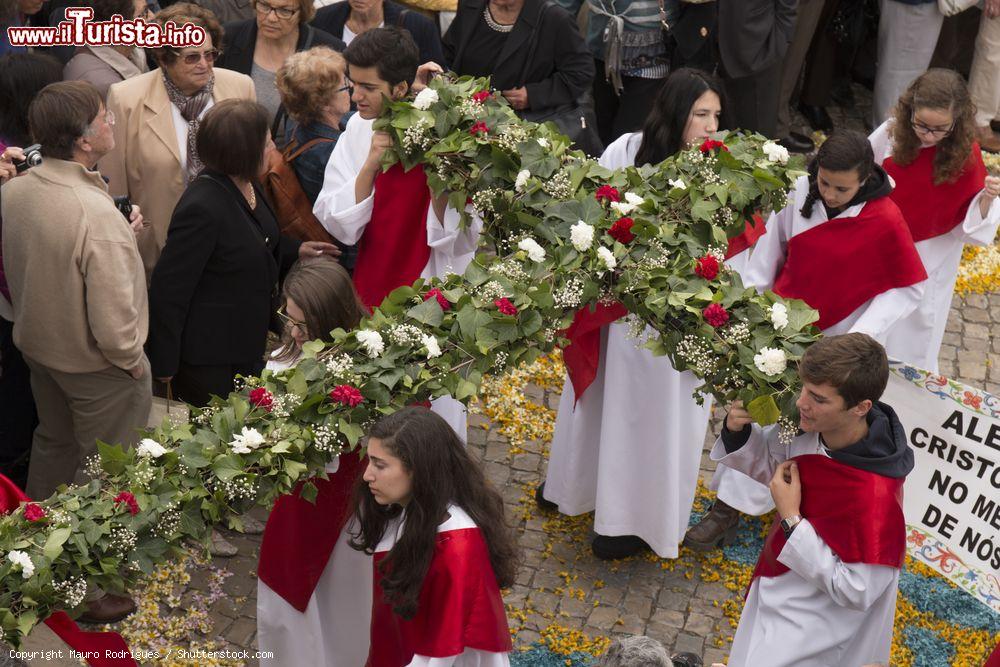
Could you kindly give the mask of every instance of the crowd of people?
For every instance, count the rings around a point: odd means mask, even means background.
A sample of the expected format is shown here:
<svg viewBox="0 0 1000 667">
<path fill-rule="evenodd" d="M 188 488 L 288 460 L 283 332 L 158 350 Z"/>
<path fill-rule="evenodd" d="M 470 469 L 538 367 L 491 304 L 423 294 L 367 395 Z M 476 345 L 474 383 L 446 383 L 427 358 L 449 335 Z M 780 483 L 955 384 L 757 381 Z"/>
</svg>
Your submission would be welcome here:
<svg viewBox="0 0 1000 667">
<path fill-rule="evenodd" d="M 698 524 L 688 527 L 712 401 L 693 399 L 698 379 L 639 348 L 615 310 L 604 311 L 592 349 L 570 335 L 567 353 L 592 355 L 594 375 L 566 377 L 546 477 L 535 493 L 540 508 L 572 515 L 594 511 L 593 555 L 614 560 L 647 551 L 675 559 L 682 545 L 709 551 L 733 540 L 740 515 L 779 512 L 747 598 L 729 665 L 849 665 L 888 662 L 904 526 L 896 494 L 914 462 L 892 408 L 879 401 L 888 378 L 887 355 L 935 371 L 962 247 L 993 242 L 1000 220 L 1000 178 L 988 175 L 980 151 L 1000 149 L 992 124 L 1000 117 L 1000 0 L 954 17 L 977 22 L 978 39 L 965 77 L 950 55 L 937 2 L 817 0 L 461 0 L 448 27 L 388 0 L 350 0 L 320 7 L 309 0 L 152 4 L 145 0 L 87 0 L 99 21 L 118 15 L 204 28 L 204 43 L 179 49 L 105 45 L 25 50 L 0 40 L 0 203 L 3 271 L 0 275 L 0 392 L 7 407 L 0 418 L 0 471 L 40 499 L 64 484 L 86 481 L 85 464 L 99 440 L 134 445 L 156 393 L 202 406 L 234 389 L 234 378 L 294 367 L 306 341 L 353 327 L 395 287 L 466 268 L 477 248 L 481 219 L 464 228 L 446 193 L 434 196 L 423 170 L 380 167 L 392 137 L 372 127 L 387 102 L 408 99 L 442 71 L 491 77 L 494 90 L 526 120 L 551 121 L 608 169 L 657 164 L 726 128 L 759 132 L 797 153 L 815 149 L 812 137 L 793 128 L 793 104 L 813 129 L 831 131 L 788 196 L 788 204 L 731 241 L 724 261 L 749 286 L 805 301 L 818 310 L 824 337 L 801 361 L 800 434 L 781 444 L 777 428 L 756 426 L 740 403 L 731 404 L 715 448 L 717 502 Z M 505 665 L 511 646 L 500 590 L 515 580 L 519 552 L 500 497 L 465 449 L 466 417 L 461 402 L 445 397 L 389 415 L 367 434 L 365 455 L 345 454 L 331 461 L 311 503 L 294 494 L 278 499 L 263 530 L 258 593 L 258 643 L 278 665 Z M 874 87 L 870 136 L 835 127 L 825 108 L 856 82 Z M 0 0 L 0 25 L 47 25 L 65 16 L 66 0 Z M 640 638 L 616 643 L 602 665 L 668 665 L 663 648 Z M 131 598 L 88 589 L 83 619 L 111 623 L 135 610 Z M 236 551 L 217 533 L 212 548 L 220 556 Z M 675 665 L 700 665 L 698 656 L 677 655 Z M 798 608 L 822 628 L 783 612 Z M 859 538 L 850 529 L 861 522 L 873 528 Z"/>
</svg>

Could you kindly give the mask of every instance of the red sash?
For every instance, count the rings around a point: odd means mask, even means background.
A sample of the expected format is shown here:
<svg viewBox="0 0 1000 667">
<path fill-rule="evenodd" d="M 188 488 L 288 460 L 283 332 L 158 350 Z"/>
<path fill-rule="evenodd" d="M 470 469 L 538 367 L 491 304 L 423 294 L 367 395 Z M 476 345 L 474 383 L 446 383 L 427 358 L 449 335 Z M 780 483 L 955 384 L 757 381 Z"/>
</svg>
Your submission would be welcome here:
<svg viewBox="0 0 1000 667">
<path fill-rule="evenodd" d="M 595 379 L 600 360 L 600 332 L 603 327 L 625 316 L 629 312 L 619 301 L 611 304 L 596 304 L 592 311 L 589 306 L 576 311 L 573 322 L 561 334 L 571 342 L 563 350 L 563 360 L 574 390 L 576 403 Z M 744 232 L 730 240 L 726 256 L 727 260 L 753 245 L 765 232 L 765 223 L 760 216 L 755 214 L 752 221 L 747 221 Z"/>
<path fill-rule="evenodd" d="M 891 289 L 909 286 L 925 280 L 927 275 L 899 209 L 888 196 L 866 202 L 857 218 L 835 218 L 792 237 L 787 244 L 785 262 L 775 282 L 773 291 L 783 297 L 800 299 L 819 311 L 820 318 L 816 325 L 821 329 L 826 329 L 838 323 L 872 298 Z"/>
<path fill-rule="evenodd" d="M 406 173 L 398 162 L 387 171 L 379 174 L 375 179 L 372 217 L 361 238 L 353 277 L 356 289 L 364 304 L 370 308 L 377 307 L 392 290 L 412 283 L 419 278 L 430 257 L 430 249 L 427 243 L 426 219 L 430 198 L 425 172 L 420 164 Z"/>
<path fill-rule="evenodd" d="M 934 184 L 934 162 L 937 146 L 921 150 L 914 162 L 905 166 L 898 165 L 891 156 L 883 162 L 883 167 L 896 183 L 890 196 L 900 209 L 915 242 L 946 234 L 963 222 L 968 208 L 976 194 L 983 189 L 987 173 L 978 144 L 973 144 L 971 153 L 956 182 Z"/>
<path fill-rule="evenodd" d="M 279 497 L 268 518 L 261 546 L 258 568 L 258 578 L 300 612 L 304 612 L 349 516 L 351 491 L 357 479 L 362 475 L 368 460 L 355 452 L 341 454 L 338 470 L 326 480 L 315 478 L 311 480 L 317 487 L 318 493 L 314 504 L 300 498 L 301 482 L 293 493 Z"/>
<path fill-rule="evenodd" d="M 818 535 L 844 563 L 862 563 L 900 568 L 904 562 L 906 532 L 902 504 L 904 478 L 891 478 L 862 470 L 839 462 L 822 455 L 815 454 L 795 457 L 802 485 L 801 515 L 808 520 Z M 787 540 L 776 519 L 772 526 L 752 576 L 776 577 L 790 569 L 777 560 Z"/>
<path fill-rule="evenodd" d="M 129 656 L 129 648 L 120 634 L 113 632 L 90 632 L 81 630 L 73 620 L 63 610 L 52 613 L 44 622 L 58 636 L 74 650 L 85 655 L 94 656 L 86 658 L 87 663 L 94 667 L 135 667 L 137 663 L 130 657 L 107 657 L 109 651 L 111 655 L 119 654 Z M 7 514 L 16 509 L 21 502 L 31 501 L 11 480 L 0 474 L 0 514 Z"/>
<path fill-rule="evenodd" d="M 488 547 L 478 527 L 441 532 L 437 536 L 434 555 L 420 593 L 417 614 L 408 621 L 394 613 L 390 605 L 384 602 L 379 566 L 389 552 L 375 553 L 371 647 L 366 667 L 404 667 L 417 655 L 429 657 L 446 657 L 460 654 L 467 648 L 498 653 L 512 651 L 512 644 L 503 602 L 489 559 Z"/>
<path fill-rule="evenodd" d="M 1000 667 L 1000 643 L 998 643 L 989 657 L 983 667 Z"/>
</svg>

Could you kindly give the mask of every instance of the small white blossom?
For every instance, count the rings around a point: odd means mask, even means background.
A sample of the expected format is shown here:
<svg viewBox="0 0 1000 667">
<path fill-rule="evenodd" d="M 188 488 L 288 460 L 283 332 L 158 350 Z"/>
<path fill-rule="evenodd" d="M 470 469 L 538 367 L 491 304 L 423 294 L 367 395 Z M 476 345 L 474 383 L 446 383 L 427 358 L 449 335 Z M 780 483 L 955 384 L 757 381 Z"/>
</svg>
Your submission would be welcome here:
<svg viewBox="0 0 1000 667">
<path fill-rule="evenodd" d="M 423 345 L 427 350 L 427 358 L 430 359 L 441 356 L 442 352 L 436 338 L 431 335 L 425 335 L 422 340 Z"/>
<path fill-rule="evenodd" d="M 630 214 L 635 207 L 635 205 L 627 202 L 611 202 L 608 206 L 620 216 L 626 216 Z"/>
<path fill-rule="evenodd" d="M 634 206 L 638 206 L 642 204 L 645 200 L 641 197 L 631 192 L 626 192 L 624 195 L 625 201 Z"/>
<path fill-rule="evenodd" d="M 789 158 L 789 153 L 786 148 L 774 142 L 770 141 L 763 144 L 762 149 L 770 161 L 782 164 L 786 164 Z"/>
<path fill-rule="evenodd" d="M 34 573 L 35 567 L 29 555 L 23 551 L 13 550 L 8 553 L 7 558 L 15 565 L 20 567 L 24 579 L 30 578 Z"/>
<path fill-rule="evenodd" d="M 604 265 L 606 269 L 611 270 L 616 269 L 617 261 L 613 253 L 607 247 L 599 247 L 597 251 L 597 256 Z"/>
<path fill-rule="evenodd" d="M 572 244 L 577 251 L 583 252 L 589 249 L 592 244 L 594 236 L 594 228 L 582 220 L 578 220 L 578 222 L 571 227 L 571 240 Z"/>
<path fill-rule="evenodd" d="M 540 262 L 544 261 L 546 254 L 545 250 L 533 239 L 529 237 L 521 240 L 518 244 L 518 248 L 527 252 L 530 259 L 535 262 Z"/>
<path fill-rule="evenodd" d="M 787 311 L 787 306 L 781 303 L 774 303 L 770 309 L 770 319 L 775 330 L 780 330 L 787 326 L 789 321 Z"/>
<path fill-rule="evenodd" d="M 137 454 L 141 457 L 158 458 L 168 451 L 158 442 L 150 438 L 142 439 L 137 448 Z"/>
<path fill-rule="evenodd" d="M 537 137 L 537 142 L 541 147 L 546 149 L 549 148 L 550 143 L 549 143 L 548 139 L 547 139 L 543 137 L 539 137 L 538 139 Z"/>
<path fill-rule="evenodd" d="M 414 100 L 413 105 L 416 108 L 420 110 L 427 110 L 430 106 L 438 101 L 439 97 L 436 91 L 428 87 L 419 92 Z"/>
<path fill-rule="evenodd" d="M 376 358 L 383 352 L 385 345 L 381 335 L 376 331 L 363 329 L 356 332 L 356 336 L 359 342 L 369 357 Z"/>
<path fill-rule="evenodd" d="M 261 445 L 265 443 L 266 440 L 262 434 L 255 429 L 243 426 L 241 434 L 236 434 L 230 444 L 234 453 L 247 454 Z"/>
<path fill-rule="evenodd" d="M 527 184 L 527 182 L 531 175 L 529 170 L 525 169 L 518 172 L 515 181 L 515 190 L 518 192 L 524 192 Z"/>
<path fill-rule="evenodd" d="M 769 376 L 774 376 L 782 374 L 787 366 L 787 357 L 783 350 L 774 348 L 764 347 L 754 357 L 754 363 L 758 370 Z"/>
<path fill-rule="evenodd" d="M 688 188 L 682 179 L 669 179 L 668 183 L 672 188 L 685 189 Z"/>
</svg>

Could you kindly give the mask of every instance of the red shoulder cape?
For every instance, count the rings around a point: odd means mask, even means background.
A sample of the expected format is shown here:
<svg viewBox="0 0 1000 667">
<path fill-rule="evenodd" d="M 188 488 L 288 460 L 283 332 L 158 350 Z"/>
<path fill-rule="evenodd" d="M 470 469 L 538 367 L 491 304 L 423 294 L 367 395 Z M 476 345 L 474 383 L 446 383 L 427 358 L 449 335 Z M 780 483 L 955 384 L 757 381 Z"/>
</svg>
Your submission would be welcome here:
<svg viewBox="0 0 1000 667">
<path fill-rule="evenodd" d="M 596 304 L 592 310 L 587 306 L 577 311 L 571 324 L 562 334 L 571 341 L 563 350 L 563 359 L 574 390 L 575 400 L 578 402 L 595 378 L 600 359 L 600 332 L 601 328 L 625 316 L 629 311 L 618 301 L 611 304 Z M 744 232 L 729 240 L 726 256 L 727 260 L 750 247 L 765 233 L 765 222 L 760 216 L 755 214 L 751 221 L 747 221 Z"/>
<path fill-rule="evenodd" d="M 359 242 L 359 249 L 353 277 L 356 288 L 364 304 L 370 308 L 377 307 L 392 290 L 412 283 L 419 278 L 430 256 L 430 249 L 427 243 L 426 219 L 430 198 L 425 172 L 420 164 L 407 172 L 399 162 L 375 178 L 372 216 Z"/>
<path fill-rule="evenodd" d="M 393 612 L 391 606 L 384 602 L 379 567 L 389 552 L 375 553 L 371 648 L 366 667 L 404 667 L 417 655 L 432 657 L 446 657 L 460 654 L 467 648 L 499 653 L 512 651 L 512 645 L 503 603 L 489 558 L 488 547 L 478 527 L 443 532 L 438 534 L 434 555 L 420 593 L 417 613 L 411 620 L 404 620 Z"/>
<path fill-rule="evenodd" d="M 773 291 L 783 297 L 800 299 L 819 311 L 820 318 L 816 325 L 822 330 L 835 325 L 872 298 L 891 289 L 909 286 L 925 280 L 927 275 L 899 209 L 888 196 L 866 202 L 858 216 L 851 218 L 835 218 L 792 237 L 787 244 L 785 262 L 775 282 Z"/>
<path fill-rule="evenodd" d="M 973 144 L 972 151 L 956 182 L 935 185 L 933 178 L 934 172 L 933 161 L 938 147 L 922 149 L 913 163 L 903 166 L 897 164 L 891 156 L 883 162 L 883 167 L 896 183 L 890 196 L 900 209 L 915 242 L 945 234 L 963 222 L 968 208 L 976 194 L 983 189 L 987 173 L 978 144 Z"/>
<path fill-rule="evenodd" d="M 300 497 L 302 482 L 297 486 L 293 493 L 279 497 L 268 518 L 262 540 L 258 566 L 258 578 L 299 611 L 304 612 L 331 555 L 350 513 L 350 498 L 352 488 L 367 466 L 367 458 L 354 452 L 342 454 L 337 472 L 329 475 L 327 481 L 316 477 L 311 480 L 319 490 L 314 504 Z"/>
<path fill-rule="evenodd" d="M 130 656 L 128 645 L 117 632 L 90 632 L 81 630 L 72 618 L 63 611 L 55 611 L 44 621 L 55 634 L 74 650 L 85 655 L 98 656 L 86 658 L 87 663 L 93 667 L 134 667 L 138 664 Z M 7 514 L 18 508 L 21 502 L 29 502 L 30 498 L 15 484 L 5 476 L 0 475 L 0 514 Z M 109 650 L 111 655 L 120 654 L 128 657 L 106 657 Z"/>
<path fill-rule="evenodd" d="M 903 478 L 891 478 L 855 468 L 818 454 L 795 457 L 802 485 L 801 515 L 808 520 L 819 536 L 843 562 L 901 567 L 905 557 L 905 521 L 902 508 Z M 786 541 L 779 521 L 775 519 L 752 576 L 775 577 L 790 570 L 777 560 Z"/>
</svg>

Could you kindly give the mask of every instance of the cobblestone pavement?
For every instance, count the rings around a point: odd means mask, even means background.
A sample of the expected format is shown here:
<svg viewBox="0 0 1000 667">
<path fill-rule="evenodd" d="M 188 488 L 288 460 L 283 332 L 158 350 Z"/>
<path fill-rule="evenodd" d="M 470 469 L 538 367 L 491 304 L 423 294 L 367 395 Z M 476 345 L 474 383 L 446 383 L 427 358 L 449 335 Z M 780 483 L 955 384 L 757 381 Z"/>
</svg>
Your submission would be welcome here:
<svg viewBox="0 0 1000 667">
<path fill-rule="evenodd" d="M 720 583 L 701 581 L 697 569 L 664 569 L 659 561 L 638 559 L 615 564 L 599 561 L 589 554 L 589 527 L 576 530 L 578 542 L 553 541 L 543 525 L 548 517 L 535 510 L 526 496 L 544 477 L 546 463 L 541 443 L 529 443 L 511 457 L 506 441 L 493 430 L 483 430 L 484 417 L 474 415 L 470 420 L 469 441 L 494 484 L 501 490 L 511 516 L 517 519 L 524 562 L 515 586 L 506 596 L 517 646 L 527 646 L 539 640 L 542 630 L 554 623 L 598 637 L 613 634 L 646 634 L 662 641 L 671 651 L 690 651 L 703 656 L 706 664 L 724 659 L 732 631 L 723 617 L 722 602 L 735 596 Z M 941 355 L 941 373 L 1000 394 L 1000 338 L 991 341 L 991 328 L 1000 322 L 1000 294 L 954 298 Z M 261 537 L 226 533 L 241 552 L 234 558 L 213 560 L 213 564 L 232 573 L 222 585 L 225 596 L 210 608 L 211 632 L 206 636 L 233 650 L 256 649 L 256 565 Z M 830 108 L 837 123 L 862 129 L 861 116 L 868 111 L 865 99 L 849 112 Z M 528 395 L 554 409 L 558 404 L 558 392 L 531 389 Z M 195 572 L 185 594 L 205 591 L 208 586 L 208 572 Z M 701 477 L 707 481 L 714 466 L 704 452 Z M 29 638 L 29 648 L 52 648 L 51 640 Z M 0 667 L 22 664 L 2 652 Z M 263 509 L 254 513 L 264 519 Z"/>
</svg>

